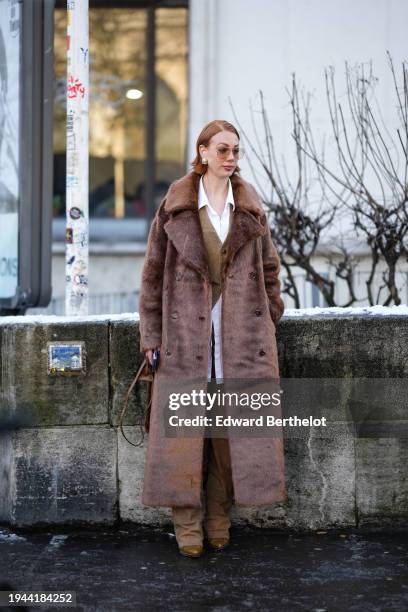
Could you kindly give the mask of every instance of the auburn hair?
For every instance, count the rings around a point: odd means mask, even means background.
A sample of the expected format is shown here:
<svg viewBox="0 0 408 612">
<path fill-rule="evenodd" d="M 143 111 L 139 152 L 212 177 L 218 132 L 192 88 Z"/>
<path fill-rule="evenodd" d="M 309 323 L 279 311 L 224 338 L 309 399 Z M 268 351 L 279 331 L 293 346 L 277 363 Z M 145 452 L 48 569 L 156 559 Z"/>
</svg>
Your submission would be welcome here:
<svg viewBox="0 0 408 612">
<path fill-rule="evenodd" d="M 206 173 L 208 166 L 207 164 L 202 164 L 200 151 L 199 149 L 200 145 L 209 146 L 212 137 L 216 134 L 225 130 L 234 133 L 240 141 L 240 136 L 238 130 L 230 122 L 223 120 L 213 120 L 205 125 L 199 135 L 196 142 L 196 156 L 191 163 L 194 172 L 201 175 Z M 234 174 L 239 173 L 240 169 L 237 164 Z"/>
</svg>

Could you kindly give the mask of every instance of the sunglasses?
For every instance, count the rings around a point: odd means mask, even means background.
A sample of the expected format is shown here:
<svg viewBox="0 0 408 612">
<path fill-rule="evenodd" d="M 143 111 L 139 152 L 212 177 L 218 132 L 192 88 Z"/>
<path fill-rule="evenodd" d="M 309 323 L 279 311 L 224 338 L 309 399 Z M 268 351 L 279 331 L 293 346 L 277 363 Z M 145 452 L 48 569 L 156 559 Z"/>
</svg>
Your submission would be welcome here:
<svg viewBox="0 0 408 612">
<path fill-rule="evenodd" d="M 244 149 L 241 147 L 235 147 L 231 148 L 223 145 L 219 145 L 221 146 L 216 147 L 216 150 L 218 159 L 222 160 L 226 160 L 228 157 L 231 150 L 233 155 L 236 160 L 241 159 L 244 155 Z"/>
</svg>

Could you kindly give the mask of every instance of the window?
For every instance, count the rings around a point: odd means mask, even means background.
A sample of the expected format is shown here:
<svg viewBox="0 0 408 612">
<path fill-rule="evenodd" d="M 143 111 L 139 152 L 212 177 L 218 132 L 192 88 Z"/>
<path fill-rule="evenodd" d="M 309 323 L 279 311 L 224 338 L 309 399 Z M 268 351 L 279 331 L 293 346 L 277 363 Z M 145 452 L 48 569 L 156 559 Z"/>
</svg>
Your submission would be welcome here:
<svg viewBox="0 0 408 612">
<path fill-rule="evenodd" d="M 91 241 L 145 240 L 151 220 L 171 182 L 186 172 L 187 92 L 187 2 L 90 1 L 89 13 L 90 45 L 89 175 L 89 208 Z M 54 239 L 63 240 L 65 227 L 66 103 L 65 97 L 66 79 L 66 14 L 65 3 L 57 2 L 55 13 L 55 31 L 54 36 L 56 85 L 54 112 Z"/>
<path fill-rule="evenodd" d="M 312 307 L 327 307 L 328 305 L 326 300 L 320 291 L 317 285 L 313 284 L 311 284 L 312 296 Z M 328 280 L 330 275 L 326 272 L 322 272 L 321 270 L 320 275 L 323 277 Z"/>
</svg>

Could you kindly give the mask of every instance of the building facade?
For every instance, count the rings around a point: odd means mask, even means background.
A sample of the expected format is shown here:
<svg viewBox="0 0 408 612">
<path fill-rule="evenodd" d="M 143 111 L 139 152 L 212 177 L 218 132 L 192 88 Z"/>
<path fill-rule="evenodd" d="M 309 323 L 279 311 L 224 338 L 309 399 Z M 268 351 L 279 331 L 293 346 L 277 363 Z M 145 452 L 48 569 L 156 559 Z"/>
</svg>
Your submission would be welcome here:
<svg viewBox="0 0 408 612">
<path fill-rule="evenodd" d="M 324 82 L 324 69 L 333 65 L 341 82 L 346 59 L 349 63 L 372 62 L 378 79 L 377 96 L 390 129 L 396 121 L 391 76 L 387 64 L 386 50 L 398 66 L 406 55 L 404 24 L 408 22 L 408 5 L 402 0 L 347 0 L 342 3 L 328 3 L 323 0 L 296 1 L 292 0 L 189 0 L 148 2 L 133 0 L 90 0 L 90 212 L 90 266 L 89 273 L 90 309 L 92 313 L 137 310 L 137 296 L 150 221 L 170 183 L 188 170 L 197 136 L 204 124 L 215 117 L 238 122 L 253 141 L 259 128 L 259 91 L 263 93 L 276 148 L 286 161 L 289 174 L 295 167 L 288 92 L 293 74 L 312 95 L 312 107 L 317 133 L 330 133 Z M 57 1 L 55 9 L 54 197 L 53 202 L 53 301 L 47 311 L 61 313 L 64 307 L 65 152 L 66 3 Z M 303 307 L 324 306 L 324 301 L 317 287 L 306 281 L 301 270 L 295 271 Z M 246 146 L 247 154 L 240 164 L 244 178 L 267 189 L 267 182 L 261 166 Z M 369 256 L 361 243 L 355 253 L 359 263 L 355 276 L 359 305 L 364 305 L 364 283 L 370 268 Z M 398 268 L 397 279 L 403 301 L 408 302 L 408 270 L 406 262 Z M 315 256 L 316 267 L 324 274 L 331 274 L 324 252 Z M 344 288 L 338 285 L 338 304 L 347 297 Z M 294 304 L 288 296 L 284 296 L 287 308 Z"/>
</svg>

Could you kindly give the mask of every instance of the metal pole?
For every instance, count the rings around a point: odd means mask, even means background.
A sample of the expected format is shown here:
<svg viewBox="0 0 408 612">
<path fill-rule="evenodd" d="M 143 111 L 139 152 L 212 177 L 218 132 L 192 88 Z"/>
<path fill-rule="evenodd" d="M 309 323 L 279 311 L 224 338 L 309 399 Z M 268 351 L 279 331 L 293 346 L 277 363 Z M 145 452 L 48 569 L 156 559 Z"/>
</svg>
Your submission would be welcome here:
<svg viewBox="0 0 408 612">
<path fill-rule="evenodd" d="M 67 0 L 67 15 L 68 19 L 67 36 L 67 116 L 66 139 L 66 306 L 66 315 L 81 315 L 88 314 L 88 299 L 89 223 L 88 200 L 89 170 L 88 153 L 89 119 L 88 115 L 89 105 L 89 32 L 88 19 L 89 5 L 88 0 Z"/>
</svg>

